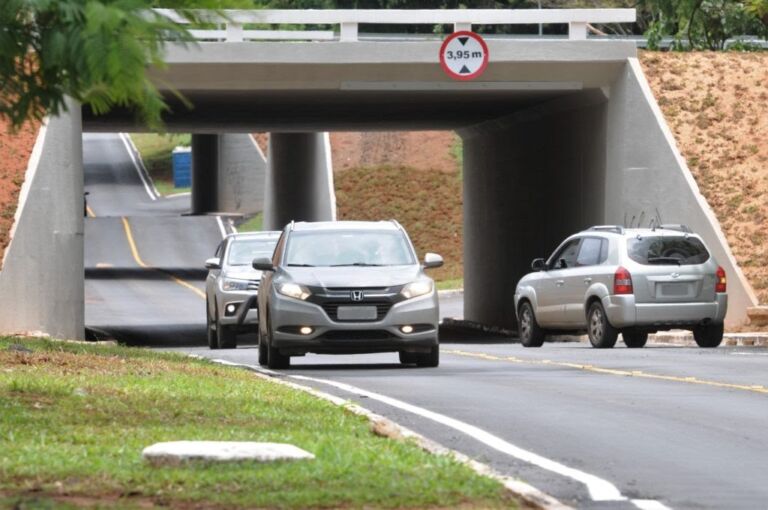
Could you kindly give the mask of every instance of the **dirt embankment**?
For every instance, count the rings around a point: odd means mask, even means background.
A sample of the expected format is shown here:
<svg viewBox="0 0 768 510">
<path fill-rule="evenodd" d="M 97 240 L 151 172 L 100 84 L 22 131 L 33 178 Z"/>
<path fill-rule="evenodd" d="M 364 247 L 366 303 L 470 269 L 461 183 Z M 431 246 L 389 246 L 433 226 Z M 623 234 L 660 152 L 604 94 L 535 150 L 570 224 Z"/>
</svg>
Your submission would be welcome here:
<svg viewBox="0 0 768 510">
<path fill-rule="evenodd" d="M 768 302 L 768 146 L 768 53 L 715 53 L 711 52 L 669 53 L 641 52 L 640 60 L 655 96 L 701 191 L 715 212 L 738 262 L 755 289 L 762 304 Z"/>
<path fill-rule="evenodd" d="M 0 261 L 10 241 L 10 231 L 13 225 L 14 216 L 18 203 L 19 192 L 24 180 L 25 173 L 37 136 L 40 127 L 38 123 L 29 123 L 24 126 L 16 133 L 10 132 L 10 126 L 4 119 L 0 119 L 0 154 L 2 163 L 0 165 Z"/>
</svg>

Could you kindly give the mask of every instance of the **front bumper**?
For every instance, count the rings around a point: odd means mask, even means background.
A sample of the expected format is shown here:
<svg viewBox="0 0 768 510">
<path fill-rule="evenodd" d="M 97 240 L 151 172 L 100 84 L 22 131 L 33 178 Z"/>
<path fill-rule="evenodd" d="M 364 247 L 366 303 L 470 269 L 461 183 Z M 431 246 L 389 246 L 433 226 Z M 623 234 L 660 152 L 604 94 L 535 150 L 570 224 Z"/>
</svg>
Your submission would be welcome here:
<svg viewBox="0 0 768 510">
<path fill-rule="evenodd" d="M 219 321 L 222 325 L 229 326 L 243 325 L 252 326 L 258 324 L 258 311 L 255 296 L 257 296 L 257 292 L 251 291 L 224 291 L 219 288 L 216 295 L 219 315 Z M 243 311 L 242 306 L 247 305 L 250 300 L 253 303 L 249 307 L 243 320 L 239 323 L 239 316 Z M 231 314 L 227 309 L 227 305 L 235 305 L 236 309 Z"/>
<path fill-rule="evenodd" d="M 438 336 L 439 306 L 437 294 L 434 290 L 431 294 L 395 303 L 382 320 L 372 321 L 348 322 L 333 321 L 320 305 L 283 296 L 273 291 L 270 315 L 271 340 L 274 346 L 289 354 L 320 353 L 351 353 L 405 351 L 423 353 L 439 343 Z M 305 335 L 299 333 L 299 328 L 306 326 L 312 328 L 312 333 Z M 403 333 L 399 327 L 410 325 L 414 327 L 413 333 Z"/>
<path fill-rule="evenodd" d="M 682 328 L 689 328 L 704 323 L 723 323 L 727 310 L 727 294 L 717 293 L 715 301 L 710 302 L 654 303 L 635 303 L 635 295 L 610 295 L 601 300 L 609 321 L 615 328 L 636 327 L 642 327 L 668 329 L 677 327 Z"/>
</svg>

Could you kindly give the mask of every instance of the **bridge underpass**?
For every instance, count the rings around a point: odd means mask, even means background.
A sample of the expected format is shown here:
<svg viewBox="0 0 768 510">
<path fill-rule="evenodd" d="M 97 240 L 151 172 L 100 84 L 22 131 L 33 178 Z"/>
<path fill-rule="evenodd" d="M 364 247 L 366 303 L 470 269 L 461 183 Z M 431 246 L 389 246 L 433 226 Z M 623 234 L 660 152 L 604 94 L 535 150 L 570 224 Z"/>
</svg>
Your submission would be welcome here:
<svg viewBox="0 0 768 510">
<path fill-rule="evenodd" d="M 317 214 L 328 195 L 328 182 L 318 178 L 318 133 L 328 131 L 455 129 L 464 141 L 464 214 L 465 318 L 490 325 L 513 327 L 516 322 L 511 304 L 515 285 L 534 257 L 547 255 L 564 236 L 593 224 L 648 225 L 650 221 L 687 224 L 702 234 L 729 275 L 729 324 L 744 323 L 746 306 L 754 304 L 754 294 L 736 265 L 717 222 L 692 179 L 644 79 L 631 41 L 540 41 L 489 39 L 490 64 L 480 79 L 457 83 L 444 75 L 437 61 L 440 41 L 295 43 L 203 42 L 197 47 L 169 47 L 166 69 L 153 71 L 158 79 L 184 94 L 195 106 L 189 110 L 167 94 L 172 109 L 165 119 L 169 131 L 209 134 L 271 132 L 273 159 L 268 170 L 266 204 L 267 227 L 279 227 L 289 220 L 325 219 Z M 141 130 L 129 112 L 114 111 L 98 118 L 86 109 L 81 113 L 84 131 L 116 132 Z M 198 188 L 192 192 L 204 198 L 206 191 Z"/>
</svg>

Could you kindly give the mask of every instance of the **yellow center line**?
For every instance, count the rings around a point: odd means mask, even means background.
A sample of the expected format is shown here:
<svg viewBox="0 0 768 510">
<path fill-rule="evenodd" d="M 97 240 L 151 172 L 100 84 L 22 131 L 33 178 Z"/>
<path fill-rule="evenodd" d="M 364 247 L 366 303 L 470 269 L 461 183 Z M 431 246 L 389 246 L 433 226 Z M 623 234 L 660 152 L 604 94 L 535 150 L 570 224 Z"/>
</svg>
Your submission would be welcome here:
<svg viewBox="0 0 768 510">
<path fill-rule="evenodd" d="M 500 361 L 521 364 L 551 366 L 569 368 L 602 374 L 626 377 L 632 377 L 683 383 L 738 390 L 764 394 L 768 394 L 768 389 L 762 385 L 734 384 L 707 380 L 689 376 L 684 377 L 650 373 L 639 370 L 626 370 L 597 367 L 592 365 L 548 360 L 536 360 L 520 358 L 513 356 L 498 356 L 482 353 L 450 349 L 441 352 L 455 355 L 493 361 Z"/>
<path fill-rule="evenodd" d="M 155 270 L 161 272 L 167 276 L 176 283 L 190 290 L 203 299 L 207 298 L 205 293 L 188 282 L 160 269 L 147 265 L 141 258 L 137 249 L 129 222 L 125 217 L 121 217 L 127 239 L 133 258 L 140 267 Z"/>
</svg>

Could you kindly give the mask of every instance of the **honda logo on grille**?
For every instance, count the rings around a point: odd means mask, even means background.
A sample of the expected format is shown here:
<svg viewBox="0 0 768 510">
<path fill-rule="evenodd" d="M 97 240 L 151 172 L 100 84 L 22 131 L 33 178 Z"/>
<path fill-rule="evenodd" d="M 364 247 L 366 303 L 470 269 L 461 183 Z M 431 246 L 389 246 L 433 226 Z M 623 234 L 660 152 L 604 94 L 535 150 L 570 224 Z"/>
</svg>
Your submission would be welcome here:
<svg viewBox="0 0 768 510">
<path fill-rule="evenodd" d="M 351 297 L 351 301 L 362 301 L 364 298 L 364 294 L 362 290 L 354 290 L 350 292 Z"/>
</svg>

